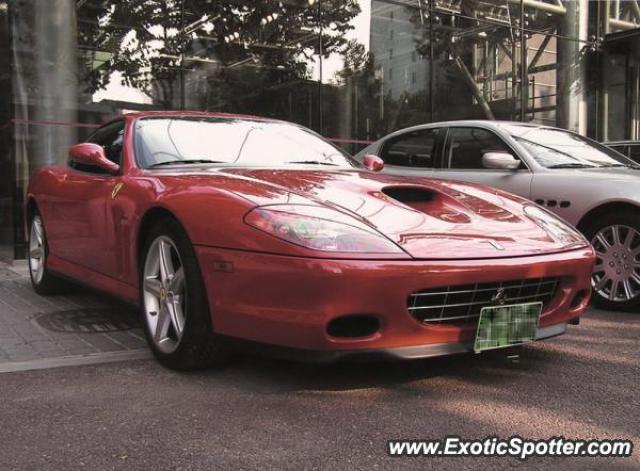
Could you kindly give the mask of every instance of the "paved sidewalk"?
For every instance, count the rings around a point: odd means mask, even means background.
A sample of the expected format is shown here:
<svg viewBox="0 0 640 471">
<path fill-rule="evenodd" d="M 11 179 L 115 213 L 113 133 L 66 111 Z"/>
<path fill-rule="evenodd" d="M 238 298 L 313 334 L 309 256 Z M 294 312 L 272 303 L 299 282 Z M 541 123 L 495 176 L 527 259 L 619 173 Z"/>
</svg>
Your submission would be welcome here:
<svg viewBox="0 0 640 471">
<path fill-rule="evenodd" d="M 23 364 L 25 369 L 30 369 L 29 364 L 38 365 L 38 360 L 57 359 L 68 357 L 91 357 L 99 361 L 101 356 L 106 356 L 102 361 L 112 358 L 146 356 L 147 349 L 145 340 L 134 310 L 107 297 L 82 288 L 70 295 L 44 297 L 36 294 L 32 289 L 26 268 L 0 263 L 0 371 L 6 370 L 8 363 L 12 365 Z M 140 351 L 141 355 L 127 354 Z"/>
</svg>

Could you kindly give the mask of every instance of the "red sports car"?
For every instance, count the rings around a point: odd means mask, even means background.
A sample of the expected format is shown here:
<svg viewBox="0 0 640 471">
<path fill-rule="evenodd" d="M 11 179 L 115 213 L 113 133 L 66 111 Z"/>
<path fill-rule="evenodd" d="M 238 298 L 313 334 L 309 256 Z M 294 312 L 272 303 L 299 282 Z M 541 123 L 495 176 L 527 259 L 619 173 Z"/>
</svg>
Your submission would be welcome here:
<svg viewBox="0 0 640 471">
<path fill-rule="evenodd" d="M 222 362 L 238 344 L 331 359 L 351 355 L 381 354 L 401 358 L 415 358 L 503 347 L 562 334 L 570 323 L 575 323 L 589 301 L 593 250 L 584 238 L 571 227 L 531 202 L 495 189 L 452 181 L 400 178 L 375 173 L 383 166 L 379 157 L 367 156 L 362 165 L 311 131 L 291 123 L 254 117 L 190 112 L 156 112 L 125 115 L 99 128 L 87 142 L 71 147 L 67 165 L 42 168 L 31 178 L 26 205 L 29 240 L 29 267 L 35 291 L 50 295 L 63 288 L 64 279 L 75 280 L 138 305 L 151 349 L 162 363 L 175 369 L 190 369 Z"/>
</svg>

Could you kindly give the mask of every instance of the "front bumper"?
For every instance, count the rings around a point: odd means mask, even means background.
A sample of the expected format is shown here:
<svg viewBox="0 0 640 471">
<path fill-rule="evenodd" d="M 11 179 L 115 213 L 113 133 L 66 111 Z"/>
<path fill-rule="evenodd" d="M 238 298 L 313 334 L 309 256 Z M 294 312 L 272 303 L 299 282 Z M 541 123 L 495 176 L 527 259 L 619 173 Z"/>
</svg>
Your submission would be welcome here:
<svg viewBox="0 0 640 471">
<path fill-rule="evenodd" d="M 594 259 L 592 249 L 586 248 L 552 255 L 484 260 L 435 261 L 415 260 L 394 261 L 313 259 L 195 246 L 207 291 L 214 330 L 221 335 L 260 343 L 341 357 L 350 354 L 376 352 L 399 358 L 420 358 L 472 351 L 476 328 L 441 325 L 426 325 L 415 320 L 407 310 L 407 297 L 415 291 L 439 287 L 529 278 L 560 277 L 561 282 L 556 295 L 543 312 L 538 333 L 538 339 L 563 334 L 568 321 L 579 316 L 587 305 L 589 295 L 576 305 L 571 304 L 578 291 L 591 292 L 590 277 Z M 355 314 L 365 314 L 377 317 L 381 324 L 379 331 L 369 337 L 351 338 L 336 338 L 327 334 L 327 325 L 333 318 Z"/>
</svg>

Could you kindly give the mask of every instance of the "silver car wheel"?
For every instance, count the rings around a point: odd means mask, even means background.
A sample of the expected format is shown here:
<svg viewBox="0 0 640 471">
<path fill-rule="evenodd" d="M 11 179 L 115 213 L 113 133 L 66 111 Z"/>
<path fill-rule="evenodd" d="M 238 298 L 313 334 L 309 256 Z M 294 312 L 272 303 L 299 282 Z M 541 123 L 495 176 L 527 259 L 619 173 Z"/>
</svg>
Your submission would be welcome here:
<svg viewBox="0 0 640 471">
<path fill-rule="evenodd" d="M 45 259 L 45 237 L 42 222 L 40 216 L 37 215 L 32 218 L 29 241 L 29 267 L 31 276 L 35 284 L 40 284 L 44 275 Z"/>
<path fill-rule="evenodd" d="M 592 284 L 594 291 L 607 300 L 614 302 L 627 302 L 640 295 L 640 233 L 633 228 L 625 225 L 611 225 L 601 229 L 596 233 L 591 242 L 596 252 L 596 263 L 592 276 Z"/>
<path fill-rule="evenodd" d="M 173 353 L 178 347 L 183 336 L 186 317 L 186 284 L 182 262 L 178 251 L 173 241 L 168 236 L 159 236 L 149 246 L 146 257 L 143 274 L 143 298 L 145 319 L 152 341 L 159 350 L 166 354 Z"/>
</svg>

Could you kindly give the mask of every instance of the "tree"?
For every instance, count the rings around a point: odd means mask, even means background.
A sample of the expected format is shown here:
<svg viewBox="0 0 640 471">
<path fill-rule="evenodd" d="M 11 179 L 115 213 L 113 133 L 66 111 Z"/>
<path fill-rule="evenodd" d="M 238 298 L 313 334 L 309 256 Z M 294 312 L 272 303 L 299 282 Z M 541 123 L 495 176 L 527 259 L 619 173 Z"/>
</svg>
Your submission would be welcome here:
<svg viewBox="0 0 640 471">
<path fill-rule="evenodd" d="M 309 76 L 308 63 L 312 57 L 321 53 L 325 56 L 342 50 L 346 43 L 344 35 L 351 28 L 350 21 L 361 11 L 356 0 L 259 0 L 248 2 L 233 0 L 108 0 L 90 8 L 79 24 L 80 43 L 88 49 L 108 50 L 110 55 L 102 67 L 86 67 L 90 92 L 106 87 L 113 72 L 120 71 L 124 83 L 150 93 L 154 90 L 163 105 L 174 106 L 180 75 L 205 70 L 211 85 L 230 91 L 238 87 L 247 89 L 258 83 L 263 88 L 295 80 L 302 80 Z M 243 75 L 243 80 L 238 81 L 239 70 Z"/>
</svg>

